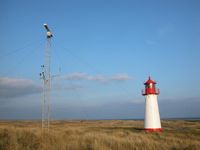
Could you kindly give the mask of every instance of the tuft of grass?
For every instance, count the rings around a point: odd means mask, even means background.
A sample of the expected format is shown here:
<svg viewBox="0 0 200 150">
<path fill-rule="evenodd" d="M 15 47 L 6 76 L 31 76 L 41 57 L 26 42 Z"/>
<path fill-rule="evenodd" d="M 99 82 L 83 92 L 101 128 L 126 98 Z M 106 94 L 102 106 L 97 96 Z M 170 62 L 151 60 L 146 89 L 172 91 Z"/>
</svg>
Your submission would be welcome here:
<svg viewBox="0 0 200 150">
<path fill-rule="evenodd" d="M 143 130 L 143 121 L 125 120 L 99 120 L 97 121 L 55 121 L 51 122 L 51 127 L 50 132 L 44 135 L 42 133 L 41 126 L 41 122 L 33 121 L 0 121 L 0 150 L 150 150 L 148 149 L 155 150 L 159 149 L 166 150 L 198 150 L 200 146 L 200 121 L 168 120 L 162 121 L 162 125 L 164 130 L 162 133 L 148 133 Z"/>
</svg>

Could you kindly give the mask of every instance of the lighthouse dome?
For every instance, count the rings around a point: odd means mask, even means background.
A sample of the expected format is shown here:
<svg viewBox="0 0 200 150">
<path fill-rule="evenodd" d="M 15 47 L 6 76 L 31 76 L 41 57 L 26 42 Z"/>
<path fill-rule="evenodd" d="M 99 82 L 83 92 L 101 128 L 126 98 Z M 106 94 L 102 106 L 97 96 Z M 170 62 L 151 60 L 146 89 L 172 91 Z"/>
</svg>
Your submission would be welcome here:
<svg viewBox="0 0 200 150">
<path fill-rule="evenodd" d="M 149 75 L 149 79 L 144 83 L 144 85 L 148 85 L 152 83 L 152 84 L 156 84 L 156 82 L 152 80 L 150 76 Z"/>
</svg>

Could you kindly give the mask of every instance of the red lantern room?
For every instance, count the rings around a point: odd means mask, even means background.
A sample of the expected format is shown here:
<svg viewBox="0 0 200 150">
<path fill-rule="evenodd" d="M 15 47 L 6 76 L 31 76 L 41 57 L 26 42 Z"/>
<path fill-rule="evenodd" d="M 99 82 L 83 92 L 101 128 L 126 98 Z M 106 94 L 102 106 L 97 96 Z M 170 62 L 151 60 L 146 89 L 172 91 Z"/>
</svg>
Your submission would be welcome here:
<svg viewBox="0 0 200 150">
<path fill-rule="evenodd" d="M 149 77 L 149 79 L 144 83 L 145 87 L 145 90 L 142 90 L 142 95 L 145 95 L 143 96 L 151 94 L 159 95 L 159 93 L 160 93 L 158 88 L 157 90 L 155 84 L 157 83 L 154 81 Z"/>
</svg>

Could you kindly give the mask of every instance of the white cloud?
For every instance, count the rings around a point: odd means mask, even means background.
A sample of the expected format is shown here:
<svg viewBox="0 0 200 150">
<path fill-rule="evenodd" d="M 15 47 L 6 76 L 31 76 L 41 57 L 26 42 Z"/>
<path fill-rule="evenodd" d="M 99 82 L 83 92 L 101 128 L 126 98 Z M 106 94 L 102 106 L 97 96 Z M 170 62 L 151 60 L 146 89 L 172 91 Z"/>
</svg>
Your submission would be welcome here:
<svg viewBox="0 0 200 150">
<path fill-rule="evenodd" d="M 55 90 L 61 90 L 72 91 L 79 90 L 85 87 L 82 87 L 84 86 L 74 84 L 70 85 L 66 85 L 55 83 L 57 84 L 53 84 L 52 89 Z"/>
<path fill-rule="evenodd" d="M 166 36 L 168 34 L 172 33 L 174 30 L 174 24 L 170 23 L 166 24 L 158 29 L 158 35 L 164 37 L 162 36 Z"/>
<path fill-rule="evenodd" d="M 76 73 L 71 73 L 64 75 L 61 77 L 60 78 L 60 79 L 69 80 L 74 80 L 78 81 L 79 80 L 94 81 L 103 82 L 118 81 L 125 81 L 130 80 L 133 78 L 131 77 L 127 74 L 124 73 L 120 74 L 116 74 L 112 76 L 110 76 L 110 77 L 99 74 L 100 75 L 89 75 L 85 73 L 75 72 Z"/>
<path fill-rule="evenodd" d="M 9 98 L 22 96 L 32 94 L 41 92 L 42 89 L 41 86 L 40 86 L 36 84 L 31 80 L 25 79 L 21 79 L 5 77 L 0 77 L 0 98 Z"/>
<path fill-rule="evenodd" d="M 157 45 L 157 42 L 152 40 L 146 40 L 146 42 L 145 40 L 146 44 L 151 45 Z"/>
<path fill-rule="evenodd" d="M 76 72 L 74 73 L 70 73 L 65 75 L 61 77 L 61 79 L 70 80 L 85 80 L 87 78 L 87 74 L 83 73 Z"/>
<path fill-rule="evenodd" d="M 118 81 L 126 81 L 132 79 L 128 74 L 118 74 L 113 76 L 112 75 L 111 80 Z"/>
<path fill-rule="evenodd" d="M 96 81 L 105 82 L 107 80 L 105 76 L 101 75 L 97 75 L 95 76 L 87 76 L 86 80 L 92 81 Z"/>
</svg>

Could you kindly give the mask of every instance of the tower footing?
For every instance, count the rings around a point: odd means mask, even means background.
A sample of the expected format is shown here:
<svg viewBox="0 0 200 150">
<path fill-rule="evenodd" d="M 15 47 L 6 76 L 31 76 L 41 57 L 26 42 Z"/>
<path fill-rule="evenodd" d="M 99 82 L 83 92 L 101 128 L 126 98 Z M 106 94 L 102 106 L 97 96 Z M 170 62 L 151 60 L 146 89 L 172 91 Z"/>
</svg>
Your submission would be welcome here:
<svg viewBox="0 0 200 150">
<path fill-rule="evenodd" d="M 145 128 L 143 129 L 147 132 L 162 132 L 164 130 L 161 128 Z"/>
</svg>

